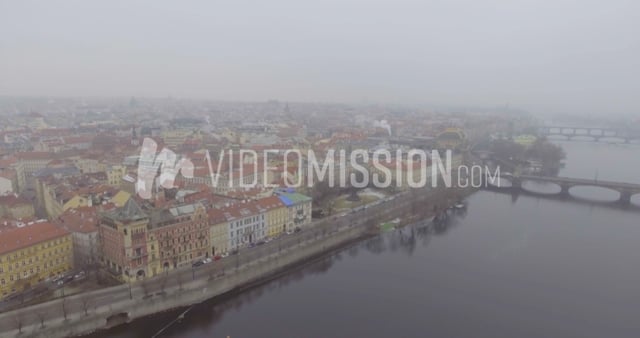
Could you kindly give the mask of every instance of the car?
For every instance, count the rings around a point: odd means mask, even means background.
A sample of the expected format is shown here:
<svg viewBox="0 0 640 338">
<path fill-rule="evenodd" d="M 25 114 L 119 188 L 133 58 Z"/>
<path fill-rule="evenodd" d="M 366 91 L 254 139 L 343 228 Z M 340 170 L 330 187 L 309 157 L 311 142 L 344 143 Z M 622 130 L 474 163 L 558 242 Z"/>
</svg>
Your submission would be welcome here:
<svg viewBox="0 0 640 338">
<path fill-rule="evenodd" d="M 249 243 L 248 247 L 251 248 L 255 247 L 257 245 L 253 242 L 252 242 L 250 243 Z"/>
<path fill-rule="evenodd" d="M 192 265 L 193 268 L 196 268 L 205 264 L 204 263 L 202 260 L 199 260 L 195 262 Z"/>
<path fill-rule="evenodd" d="M 296 227 L 294 230 L 295 233 L 301 232 L 303 230 L 299 227 Z"/>
<path fill-rule="evenodd" d="M 222 256 L 221 255 L 217 255 L 212 258 L 216 261 L 220 260 L 221 258 L 222 260 Z"/>
<path fill-rule="evenodd" d="M 237 250 L 239 249 L 234 249 L 229 253 L 232 255 L 237 255 L 239 251 Z"/>
<path fill-rule="evenodd" d="M 264 240 L 266 241 L 264 242 L 268 243 L 272 241 L 274 239 L 272 238 L 268 238 Z"/>
<path fill-rule="evenodd" d="M 294 231 L 288 230 L 284 233 L 287 235 L 290 235 L 294 233 L 292 232 Z"/>
<path fill-rule="evenodd" d="M 255 244 L 258 245 L 264 245 L 266 242 L 263 240 L 259 241 Z"/>
<path fill-rule="evenodd" d="M 205 264 L 211 263 L 212 261 L 213 260 L 209 257 L 208 257 L 204 259 L 203 262 Z"/>
<path fill-rule="evenodd" d="M 229 254 L 230 253 L 226 252 L 220 255 L 222 256 L 220 257 L 225 258 L 229 256 Z"/>
</svg>

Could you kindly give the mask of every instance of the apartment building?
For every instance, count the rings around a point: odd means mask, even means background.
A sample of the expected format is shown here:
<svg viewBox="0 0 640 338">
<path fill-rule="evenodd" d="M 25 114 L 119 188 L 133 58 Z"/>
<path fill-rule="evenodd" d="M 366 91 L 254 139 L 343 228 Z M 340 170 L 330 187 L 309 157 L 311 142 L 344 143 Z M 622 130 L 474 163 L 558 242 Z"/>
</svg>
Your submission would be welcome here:
<svg viewBox="0 0 640 338">
<path fill-rule="evenodd" d="M 20 292 L 43 280 L 57 276 L 71 270 L 73 266 L 73 241 L 69 232 L 49 222 L 33 222 L 28 224 L 17 222 L 13 224 L 0 224 L 0 294 L 3 298 L 16 292 Z"/>
<path fill-rule="evenodd" d="M 209 256 L 209 221 L 205 207 L 199 203 L 187 204 L 165 209 L 156 209 L 148 206 L 143 209 L 134 199 L 129 199 L 124 206 L 105 213 L 100 217 L 99 231 L 101 242 L 101 252 L 103 264 L 120 279 L 126 281 L 155 276 L 163 271 L 189 265 L 195 260 Z"/>
</svg>

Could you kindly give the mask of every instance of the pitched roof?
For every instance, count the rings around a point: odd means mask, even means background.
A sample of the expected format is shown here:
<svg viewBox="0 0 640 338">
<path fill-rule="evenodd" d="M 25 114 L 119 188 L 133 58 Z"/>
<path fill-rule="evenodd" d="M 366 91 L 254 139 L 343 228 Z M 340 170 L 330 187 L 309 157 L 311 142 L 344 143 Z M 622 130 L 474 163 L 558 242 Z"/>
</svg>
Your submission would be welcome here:
<svg viewBox="0 0 640 338">
<path fill-rule="evenodd" d="M 89 233 L 98 231 L 98 224 L 97 209 L 96 205 L 91 207 L 83 207 L 68 209 L 59 216 L 60 225 L 71 232 L 78 233 Z"/>
<path fill-rule="evenodd" d="M 135 221 L 144 219 L 149 217 L 135 201 L 134 199 L 130 199 L 121 207 L 116 209 L 105 214 L 106 217 L 116 220 L 121 221 Z"/>
<path fill-rule="evenodd" d="M 255 201 L 259 208 L 266 210 L 270 210 L 286 206 L 278 196 L 272 196 L 264 198 Z"/>
<path fill-rule="evenodd" d="M 25 199 L 24 198 L 13 195 L 8 195 L 4 196 L 0 196 L 0 205 L 5 205 L 11 207 L 13 207 L 19 205 L 31 204 L 32 203 Z"/>
<path fill-rule="evenodd" d="M 305 195 L 298 193 L 279 193 L 278 196 L 280 199 L 286 206 L 290 206 L 306 202 L 309 202 L 313 200 L 309 197 Z"/>
<path fill-rule="evenodd" d="M 48 222 L 37 222 L 32 224 L 20 227 L 15 227 L 11 226 L 5 227 L 0 227 L 0 255 L 4 254 L 36 244 L 58 238 L 70 234 L 66 230 Z"/>
</svg>

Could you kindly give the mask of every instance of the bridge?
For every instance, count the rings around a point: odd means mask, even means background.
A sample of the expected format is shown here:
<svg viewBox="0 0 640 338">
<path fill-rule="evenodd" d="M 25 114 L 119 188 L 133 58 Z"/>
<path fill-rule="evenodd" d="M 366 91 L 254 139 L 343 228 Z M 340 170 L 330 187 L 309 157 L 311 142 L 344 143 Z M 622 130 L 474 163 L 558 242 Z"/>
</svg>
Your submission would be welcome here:
<svg viewBox="0 0 640 338">
<path fill-rule="evenodd" d="M 507 174 L 503 176 L 511 181 L 511 186 L 507 187 L 492 186 L 499 189 L 509 189 L 526 190 L 522 185 L 522 183 L 528 181 L 535 182 L 552 183 L 560 186 L 560 191 L 556 194 L 563 196 L 571 196 L 570 189 L 577 186 L 582 186 L 599 187 L 617 191 L 619 194 L 618 203 L 625 205 L 631 204 L 631 199 L 633 195 L 640 194 L 640 184 L 617 182 L 575 178 L 561 177 L 536 176 L 532 175 L 513 175 Z"/>
<path fill-rule="evenodd" d="M 588 137 L 597 142 L 598 141 L 603 138 L 616 138 L 624 140 L 625 143 L 630 143 L 633 141 L 640 141 L 640 130 L 634 129 L 610 127 L 582 127 L 560 126 L 543 126 L 538 128 L 539 135 L 550 136 L 563 136 L 570 140 L 576 137 Z"/>
</svg>

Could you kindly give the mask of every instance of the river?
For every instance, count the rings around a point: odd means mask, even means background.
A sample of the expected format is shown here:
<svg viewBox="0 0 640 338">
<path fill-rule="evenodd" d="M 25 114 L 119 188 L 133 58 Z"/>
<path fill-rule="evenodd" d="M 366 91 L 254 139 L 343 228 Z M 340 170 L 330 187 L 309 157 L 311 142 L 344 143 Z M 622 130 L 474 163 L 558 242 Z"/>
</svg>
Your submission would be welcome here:
<svg viewBox="0 0 640 338">
<path fill-rule="evenodd" d="M 160 337 L 279 337 L 497 337 L 639 337 L 640 330 L 640 212 L 599 204 L 549 199 L 521 195 L 516 198 L 504 193 L 481 191 L 468 198 L 468 208 L 440 226 L 412 227 L 386 233 L 310 264 L 278 279 L 239 294 L 225 296 L 193 307 L 183 320 L 170 326 Z M 640 183 L 640 146 L 600 144 L 589 142 L 559 142 L 567 152 L 567 163 L 559 175 Z M 99 337 L 150 337 L 180 314 L 173 311 L 140 320 L 94 336 Z M 612 198 L 612 192 L 588 187 L 571 192 L 586 198 L 607 200 Z M 640 204 L 636 195 L 633 203 Z"/>
</svg>

